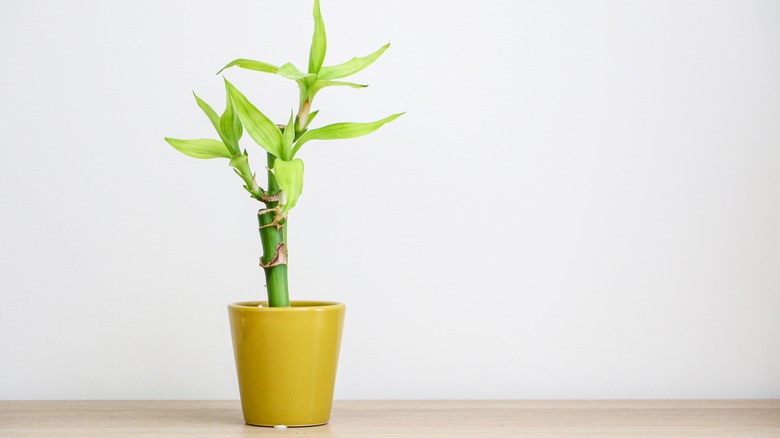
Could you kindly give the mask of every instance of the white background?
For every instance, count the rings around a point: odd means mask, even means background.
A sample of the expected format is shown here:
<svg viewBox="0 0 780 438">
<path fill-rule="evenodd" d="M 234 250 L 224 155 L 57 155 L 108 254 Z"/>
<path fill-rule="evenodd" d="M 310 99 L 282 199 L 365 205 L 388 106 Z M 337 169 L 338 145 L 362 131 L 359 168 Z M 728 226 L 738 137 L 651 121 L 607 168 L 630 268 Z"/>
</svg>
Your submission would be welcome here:
<svg viewBox="0 0 780 438">
<path fill-rule="evenodd" d="M 780 398 L 780 3 L 772 1 L 356 1 L 322 0 L 330 46 L 325 64 L 339 63 L 392 42 L 389 52 L 353 80 L 371 84 L 367 90 L 329 88 L 320 93 L 315 107 L 323 110 L 315 124 L 374 120 L 402 110 L 409 113 L 369 137 L 339 142 L 311 142 L 303 148 L 307 184 L 289 225 L 292 297 L 344 301 L 348 309 L 336 398 Z M 306 67 L 311 30 L 311 1 L 2 1 L 0 16 L 0 399 L 237 399 L 226 303 L 264 297 L 256 208 L 224 160 L 200 161 L 178 154 L 162 137 L 198 138 L 216 136 L 190 94 L 193 89 L 221 112 L 225 96 L 218 68 L 238 56 Z M 294 84 L 279 77 L 232 69 L 225 74 L 274 120 L 284 122 L 298 98 Z M 260 149 L 246 136 L 244 144 L 257 159 Z"/>
</svg>

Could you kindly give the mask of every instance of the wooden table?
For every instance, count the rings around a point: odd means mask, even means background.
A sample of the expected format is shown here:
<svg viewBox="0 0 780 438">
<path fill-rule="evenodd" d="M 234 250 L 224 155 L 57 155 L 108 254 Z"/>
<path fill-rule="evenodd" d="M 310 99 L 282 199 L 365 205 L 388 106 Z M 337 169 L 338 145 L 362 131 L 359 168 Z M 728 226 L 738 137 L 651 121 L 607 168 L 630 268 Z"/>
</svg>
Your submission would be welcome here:
<svg viewBox="0 0 780 438">
<path fill-rule="evenodd" d="M 362 438 L 385 437 L 691 437 L 780 437 L 780 400 L 748 401 L 336 401 L 330 424 L 318 427 L 279 429 L 255 427 L 243 424 L 238 401 L 0 401 L 0 437 L 106 437 L 141 436 L 145 437 L 202 436 L 234 437 L 265 436 L 358 437 Z"/>
</svg>

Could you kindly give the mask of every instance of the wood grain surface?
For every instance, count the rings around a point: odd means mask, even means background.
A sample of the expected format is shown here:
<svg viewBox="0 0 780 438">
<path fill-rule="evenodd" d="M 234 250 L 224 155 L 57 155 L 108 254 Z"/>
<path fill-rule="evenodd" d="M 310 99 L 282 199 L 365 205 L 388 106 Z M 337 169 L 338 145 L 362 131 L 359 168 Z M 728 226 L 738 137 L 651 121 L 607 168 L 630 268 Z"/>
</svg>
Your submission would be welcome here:
<svg viewBox="0 0 780 438">
<path fill-rule="evenodd" d="M 225 437 L 264 436 L 285 437 L 299 436 L 322 437 L 655 437 L 780 437 L 780 400 L 710 401 L 679 401 L 335 401 L 331 423 L 320 427 L 277 429 L 243 425 L 239 402 L 235 401 L 0 401 L 0 437 L 140 437 L 211 436 Z"/>
</svg>

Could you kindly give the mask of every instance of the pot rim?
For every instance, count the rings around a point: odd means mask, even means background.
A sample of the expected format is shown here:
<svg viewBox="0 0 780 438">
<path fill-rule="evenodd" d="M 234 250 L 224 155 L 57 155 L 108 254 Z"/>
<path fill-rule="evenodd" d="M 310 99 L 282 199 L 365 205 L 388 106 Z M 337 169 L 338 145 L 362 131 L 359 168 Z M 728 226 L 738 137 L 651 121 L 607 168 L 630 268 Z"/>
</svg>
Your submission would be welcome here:
<svg viewBox="0 0 780 438">
<path fill-rule="evenodd" d="M 245 301 L 232 303 L 228 304 L 228 308 L 250 311 L 265 312 L 295 312 L 316 311 L 335 310 L 339 308 L 346 308 L 345 304 L 337 302 L 312 300 L 293 300 L 290 307 L 268 307 L 268 301 Z"/>
</svg>

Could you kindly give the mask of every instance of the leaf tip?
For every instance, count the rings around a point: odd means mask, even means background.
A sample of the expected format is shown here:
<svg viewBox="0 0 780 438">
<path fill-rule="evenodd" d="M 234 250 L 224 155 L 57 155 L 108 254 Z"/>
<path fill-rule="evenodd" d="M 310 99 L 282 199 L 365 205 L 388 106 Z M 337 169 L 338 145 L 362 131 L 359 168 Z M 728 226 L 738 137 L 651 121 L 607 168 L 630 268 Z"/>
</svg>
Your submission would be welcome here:
<svg viewBox="0 0 780 438">
<path fill-rule="evenodd" d="M 233 60 L 235 61 L 232 61 L 226 65 L 216 73 L 216 75 L 220 75 L 223 71 L 235 65 L 241 65 L 237 62 L 236 61 L 238 60 Z"/>
</svg>

